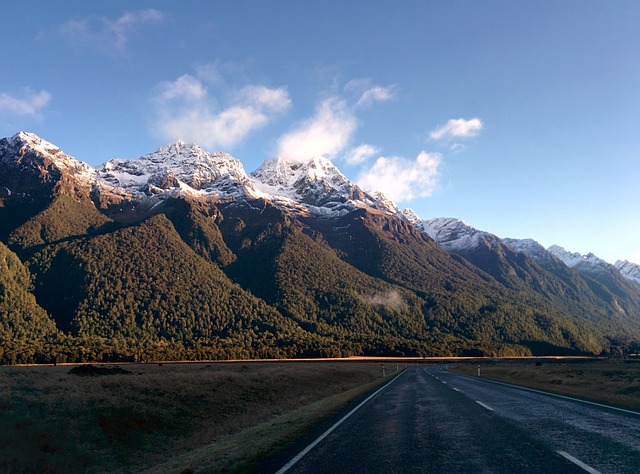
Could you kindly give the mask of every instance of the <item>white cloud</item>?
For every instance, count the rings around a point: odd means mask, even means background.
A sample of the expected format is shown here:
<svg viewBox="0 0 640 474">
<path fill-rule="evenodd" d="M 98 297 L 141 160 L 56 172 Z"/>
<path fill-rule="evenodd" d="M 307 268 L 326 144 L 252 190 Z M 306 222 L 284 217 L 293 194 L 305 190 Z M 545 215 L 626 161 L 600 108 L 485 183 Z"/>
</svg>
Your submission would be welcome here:
<svg viewBox="0 0 640 474">
<path fill-rule="evenodd" d="M 369 79 L 356 79 L 347 83 L 345 87 L 345 91 L 357 94 L 359 97 L 355 104 L 355 108 L 366 108 L 376 103 L 390 101 L 396 97 L 396 90 L 395 86 L 383 86 L 373 85 Z"/>
<path fill-rule="evenodd" d="M 4 114 L 22 117 L 27 117 L 40 118 L 42 109 L 50 102 L 51 96 L 47 91 L 43 90 L 37 93 L 29 89 L 25 89 L 21 97 L 17 97 L 0 91 L 0 114 Z"/>
<path fill-rule="evenodd" d="M 332 159 L 347 147 L 350 140 L 357 127 L 357 120 L 343 99 L 332 97 L 321 102 L 317 108 L 314 116 L 302 122 L 297 128 L 281 137 L 278 142 L 278 156 L 295 160 L 307 160 L 316 156 L 321 156 Z"/>
<path fill-rule="evenodd" d="M 452 119 L 443 125 L 430 132 L 430 138 L 434 140 L 440 140 L 450 138 L 468 138 L 477 136 L 483 128 L 483 122 L 478 118 L 473 118 L 468 120 L 461 118 L 459 119 Z"/>
<path fill-rule="evenodd" d="M 178 99 L 189 100 L 199 100 L 205 97 L 206 92 L 202 82 L 196 78 L 188 74 L 185 74 L 173 82 L 164 82 L 161 86 L 162 91 L 161 93 L 162 99 L 168 101 Z"/>
<path fill-rule="evenodd" d="M 395 92 L 393 88 L 387 87 L 376 86 L 371 88 L 364 91 L 356 104 L 356 107 L 367 107 L 375 103 L 379 102 L 383 102 L 391 100 L 395 97 Z"/>
<path fill-rule="evenodd" d="M 401 311 L 405 309 L 407 305 L 402 296 L 398 291 L 394 290 L 389 290 L 385 292 L 378 293 L 366 298 L 363 298 L 365 302 L 372 306 L 382 306 L 395 311 Z"/>
<path fill-rule="evenodd" d="M 379 157 L 370 169 L 360 174 L 358 181 L 359 186 L 366 190 L 379 191 L 383 192 L 396 202 L 407 201 L 417 198 L 431 196 L 438 184 L 439 168 L 443 157 L 437 153 L 429 153 L 422 151 L 414 161 L 399 157 Z"/>
<path fill-rule="evenodd" d="M 380 151 L 377 147 L 367 144 L 363 144 L 358 146 L 351 149 L 347 154 L 345 158 L 348 164 L 352 165 L 356 165 L 360 164 L 364 162 Z"/>
<path fill-rule="evenodd" d="M 287 90 L 284 88 L 273 89 L 260 85 L 251 85 L 245 87 L 239 92 L 238 96 L 241 101 L 247 103 L 262 107 L 273 112 L 284 112 L 292 105 Z"/>
<path fill-rule="evenodd" d="M 131 34 L 138 31 L 141 25 L 161 22 L 164 14 L 154 8 L 130 12 L 126 12 L 114 21 L 102 16 L 92 16 L 77 20 L 71 20 L 65 23 L 59 28 L 59 32 L 75 47 L 79 49 L 90 49 L 106 55 L 117 56 L 124 54 Z"/>
<path fill-rule="evenodd" d="M 394 85 L 386 87 L 374 85 L 370 79 L 357 79 L 348 82 L 343 89 L 344 95 L 335 94 L 321 101 L 316 107 L 315 114 L 311 117 L 301 122 L 278 140 L 277 155 L 292 160 L 304 161 L 317 156 L 333 159 L 345 153 L 359 125 L 356 113 L 363 109 L 376 103 L 390 100 L 394 98 L 396 93 Z M 359 164 L 365 161 L 380 150 L 370 145 L 361 145 L 350 150 L 346 153 L 345 160 L 352 165 Z"/>
<path fill-rule="evenodd" d="M 260 85 L 250 85 L 232 93 L 233 100 L 226 107 L 219 109 L 215 101 L 210 95 L 207 85 L 198 78 L 186 74 L 171 82 L 164 82 L 160 84 L 155 98 L 156 112 L 153 129 L 162 137 L 169 140 L 181 139 L 190 142 L 194 142 L 207 148 L 218 147 L 231 147 L 243 140 L 249 133 L 265 125 L 276 116 L 286 111 L 291 104 L 287 90 L 283 88 L 270 88 Z"/>
</svg>

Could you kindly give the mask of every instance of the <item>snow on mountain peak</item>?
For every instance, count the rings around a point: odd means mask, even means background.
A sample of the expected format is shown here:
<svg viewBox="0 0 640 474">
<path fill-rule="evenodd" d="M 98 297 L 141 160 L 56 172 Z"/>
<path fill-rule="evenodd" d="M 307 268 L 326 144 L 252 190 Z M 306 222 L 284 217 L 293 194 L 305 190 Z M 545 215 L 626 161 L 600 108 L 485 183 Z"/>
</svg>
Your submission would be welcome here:
<svg viewBox="0 0 640 474">
<path fill-rule="evenodd" d="M 277 204 L 287 207 L 302 208 L 316 215 L 339 215 L 344 214 L 358 207 L 367 206 L 379 209 L 392 214 L 400 212 L 396 205 L 381 195 L 375 195 L 371 193 L 366 193 L 354 183 L 347 179 L 331 161 L 323 157 L 316 157 L 304 162 L 293 160 L 288 160 L 280 157 L 275 159 L 266 161 L 257 169 L 250 174 L 255 189 L 271 199 Z"/>
<path fill-rule="evenodd" d="M 398 207 L 383 193 L 367 193 L 344 176 L 330 159 L 315 157 L 306 162 L 292 161 L 281 158 L 267 161 L 249 176 L 241 162 L 227 153 L 221 152 L 209 153 L 197 145 L 177 140 L 137 159 L 111 159 L 96 169 L 67 155 L 54 145 L 31 133 L 21 132 L 0 141 L 0 159 L 12 161 L 20 167 L 30 167 L 47 174 L 51 166 L 68 172 L 93 189 L 95 198 L 101 202 L 137 201 L 157 196 L 161 198 L 186 192 L 195 196 L 216 196 L 224 199 L 243 198 L 262 198 L 289 209 L 321 216 L 338 216 L 362 207 L 394 215 L 400 215 Z"/>
<path fill-rule="evenodd" d="M 450 251 L 462 251 L 471 249 L 476 247 L 484 240 L 489 240 L 498 239 L 492 234 L 478 230 L 468 224 L 462 220 L 453 218 L 445 218 L 439 217 L 423 221 L 424 225 L 424 231 L 440 245 Z"/>
<path fill-rule="evenodd" d="M 33 133 L 21 131 L 9 138 L 0 140 L 0 147 L 5 150 L 9 149 L 13 149 L 13 153 L 1 153 L 6 156 L 19 157 L 22 166 L 28 166 L 34 168 L 41 168 L 45 169 L 52 164 L 62 171 L 72 174 L 77 177 L 82 181 L 86 183 L 95 179 L 96 171 L 93 167 L 65 153 L 57 146 L 41 138 Z"/>
<path fill-rule="evenodd" d="M 60 148 L 32 133 L 22 131 L 17 133 L 8 139 L 9 144 L 15 147 L 27 147 L 35 151 L 42 153 L 60 152 Z"/>
<path fill-rule="evenodd" d="M 547 250 L 553 254 L 569 267 L 573 268 L 578 267 L 583 270 L 588 271 L 596 271 L 609 269 L 612 265 L 596 256 L 592 253 L 590 253 L 583 255 L 579 253 L 567 251 L 562 247 L 557 245 L 553 245 L 547 249 Z"/>
<path fill-rule="evenodd" d="M 640 265 L 626 260 L 618 260 L 614 265 L 622 275 L 624 277 L 636 283 L 640 284 Z"/>
<path fill-rule="evenodd" d="M 281 157 L 272 160 L 268 160 L 251 174 L 261 188 L 267 186 L 277 191 L 283 192 L 285 196 L 293 189 L 298 189 L 302 185 L 317 182 L 325 182 L 330 184 L 335 187 L 349 182 L 345 176 L 337 169 L 330 160 L 321 157 L 313 158 L 307 162 L 288 160 Z"/>
<path fill-rule="evenodd" d="M 530 238 L 523 239 L 507 238 L 503 238 L 502 241 L 516 252 L 527 254 L 537 261 L 548 259 L 549 252 L 539 243 L 535 240 Z"/>
<path fill-rule="evenodd" d="M 113 159 L 104 164 L 99 171 L 99 180 L 104 183 L 133 191 L 160 192 L 171 189 L 180 189 L 208 194 L 215 193 L 228 197 L 246 194 L 243 186 L 251 184 L 241 162 L 227 153 L 222 152 L 208 153 L 195 144 L 187 144 L 180 140 L 162 147 L 136 160 Z"/>
</svg>

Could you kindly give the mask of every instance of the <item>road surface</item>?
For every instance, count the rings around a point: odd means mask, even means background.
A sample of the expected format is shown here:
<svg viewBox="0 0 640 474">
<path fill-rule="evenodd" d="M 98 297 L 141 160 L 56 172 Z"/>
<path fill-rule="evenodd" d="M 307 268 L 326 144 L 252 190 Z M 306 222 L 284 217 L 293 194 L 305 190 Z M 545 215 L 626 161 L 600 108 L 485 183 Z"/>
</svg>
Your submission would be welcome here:
<svg viewBox="0 0 640 474">
<path fill-rule="evenodd" d="M 347 413 L 326 431 L 265 462 L 255 472 L 304 473 L 566 473 L 640 473 L 640 415 L 490 382 L 474 377 L 466 377 L 444 371 L 441 367 L 411 367 L 357 408 Z"/>
</svg>

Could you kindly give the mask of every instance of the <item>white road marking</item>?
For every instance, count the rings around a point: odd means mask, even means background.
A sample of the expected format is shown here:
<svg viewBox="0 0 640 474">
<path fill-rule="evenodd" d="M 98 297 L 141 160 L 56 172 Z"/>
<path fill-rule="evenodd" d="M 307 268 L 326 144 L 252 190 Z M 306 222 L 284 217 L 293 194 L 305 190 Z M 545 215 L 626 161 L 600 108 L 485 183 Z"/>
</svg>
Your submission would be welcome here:
<svg viewBox="0 0 640 474">
<path fill-rule="evenodd" d="M 480 401 L 476 401 L 476 403 L 477 403 L 481 406 L 488 410 L 493 411 L 494 411 L 494 409 L 485 404 Z"/>
<path fill-rule="evenodd" d="M 575 464 L 587 472 L 591 474 L 600 474 L 600 472 L 596 470 L 574 457 L 564 451 L 558 450 L 556 452 L 571 462 Z"/>
<path fill-rule="evenodd" d="M 484 382 L 502 385 L 518 389 L 542 394 L 550 396 L 569 400 L 613 410 L 640 416 L 640 412 L 629 410 L 595 402 L 580 399 L 567 396 L 530 388 L 518 385 L 486 379 L 479 379 Z M 460 374 L 456 374 L 456 375 L 474 380 L 478 380 L 478 378 Z"/>
<path fill-rule="evenodd" d="M 460 392 L 460 390 L 454 387 L 452 387 L 453 389 L 454 390 L 458 392 Z"/>
<path fill-rule="evenodd" d="M 396 381 L 405 372 L 403 372 L 368 397 L 338 421 L 293 458 L 284 466 L 275 473 L 278 474 L 284 474 L 318 444 L 330 434 L 359 409 L 380 392 Z"/>
</svg>

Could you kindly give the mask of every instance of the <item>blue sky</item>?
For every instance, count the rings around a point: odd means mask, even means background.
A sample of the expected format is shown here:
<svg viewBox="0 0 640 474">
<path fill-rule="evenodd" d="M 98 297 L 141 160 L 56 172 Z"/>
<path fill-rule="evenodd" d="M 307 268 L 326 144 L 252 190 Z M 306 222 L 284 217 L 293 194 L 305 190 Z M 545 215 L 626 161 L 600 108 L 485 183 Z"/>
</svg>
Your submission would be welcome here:
<svg viewBox="0 0 640 474">
<path fill-rule="evenodd" d="M 277 155 L 299 160 L 313 154 L 329 157 L 352 181 L 387 192 L 402 207 L 412 207 L 420 217 L 455 217 L 502 237 L 533 238 L 546 246 L 557 244 L 577 253 L 592 252 L 612 263 L 621 258 L 640 262 L 640 4 L 636 1 L 495 1 L 218 1 L 93 2 L 63 1 L 3 2 L 1 36 L 3 68 L 0 78 L 0 136 L 10 136 L 20 130 L 32 131 L 81 160 L 97 166 L 111 158 L 136 158 L 180 137 L 211 151 L 226 150 L 241 160 L 248 172 Z"/>
</svg>

